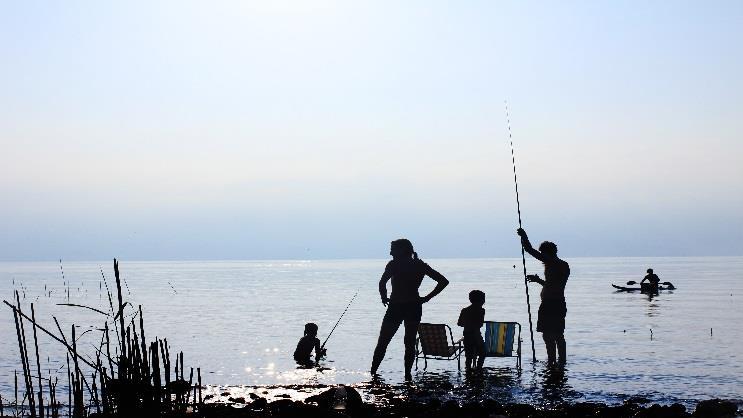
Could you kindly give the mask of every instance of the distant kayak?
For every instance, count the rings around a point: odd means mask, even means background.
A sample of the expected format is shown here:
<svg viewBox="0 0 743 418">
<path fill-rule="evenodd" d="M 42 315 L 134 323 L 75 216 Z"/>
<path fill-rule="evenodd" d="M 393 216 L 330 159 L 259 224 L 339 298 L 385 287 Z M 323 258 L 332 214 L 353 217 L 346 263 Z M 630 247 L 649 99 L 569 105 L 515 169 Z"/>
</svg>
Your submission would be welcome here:
<svg viewBox="0 0 743 418">
<path fill-rule="evenodd" d="M 639 291 L 643 293 L 648 293 L 652 292 L 650 285 L 646 284 L 639 287 L 635 286 L 634 287 L 624 286 L 620 286 L 613 284 L 611 286 L 619 291 L 626 291 L 628 292 Z M 667 282 L 662 285 L 658 285 L 658 291 L 674 290 L 677 288 L 672 284 Z"/>
</svg>

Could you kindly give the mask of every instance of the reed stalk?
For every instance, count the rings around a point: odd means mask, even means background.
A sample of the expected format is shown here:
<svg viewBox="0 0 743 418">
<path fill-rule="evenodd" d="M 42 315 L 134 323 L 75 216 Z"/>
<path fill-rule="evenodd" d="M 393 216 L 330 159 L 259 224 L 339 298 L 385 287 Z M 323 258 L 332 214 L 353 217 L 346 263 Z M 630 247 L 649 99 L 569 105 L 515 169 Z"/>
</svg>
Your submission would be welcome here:
<svg viewBox="0 0 743 418">
<path fill-rule="evenodd" d="M 34 418 L 36 415 L 33 384 L 31 374 L 30 366 L 28 360 L 28 354 L 23 319 L 24 315 L 21 309 L 20 298 L 18 292 L 16 291 L 17 310 L 20 317 L 18 318 L 20 323 L 20 334 L 19 343 L 21 347 L 22 357 L 22 361 L 24 365 L 24 379 L 26 382 L 26 386 L 27 390 L 25 395 L 28 399 L 29 405 L 31 412 L 31 417 Z"/>
<path fill-rule="evenodd" d="M 39 417 L 44 418 L 43 388 L 41 373 L 40 359 L 39 354 L 37 331 L 36 330 L 37 328 L 35 316 L 35 311 L 34 304 L 31 302 L 32 325 L 35 351 L 37 370 L 39 390 L 38 395 L 38 399 Z"/>
</svg>

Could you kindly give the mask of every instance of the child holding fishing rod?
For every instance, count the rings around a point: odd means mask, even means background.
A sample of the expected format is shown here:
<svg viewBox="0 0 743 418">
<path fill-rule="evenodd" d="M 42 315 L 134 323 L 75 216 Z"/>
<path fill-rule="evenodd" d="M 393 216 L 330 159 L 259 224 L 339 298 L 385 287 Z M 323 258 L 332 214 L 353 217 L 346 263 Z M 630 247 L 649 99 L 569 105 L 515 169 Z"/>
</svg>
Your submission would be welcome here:
<svg viewBox="0 0 743 418">
<path fill-rule="evenodd" d="M 304 336 L 299 341 L 294 353 L 294 358 L 297 363 L 302 366 L 312 367 L 314 365 L 310 358 L 313 350 L 315 351 L 315 362 L 317 362 L 326 354 L 326 350 L 320 345 L 320 341 L 317 337 L 318 327 L 315 323 L 307 323 L 304 328 Z"/>
<path fill-rule="evenodd" d="M 317 337 L 318 327 L 315 323 L 307 323 L 305 326 L 304 335 L 300 340 L 294 353 L 294 359 L 300 366 L 311 367 L 314 365 L 309 358 L 314 348 L 315 352 L 315 363 L 318 363 L 320 359 L 326 355 L 326 351 L 325 346 L 358 294 L 357 290 L 331 330 L 322 345 Z"/>
<path fill-rule="evenodd" d="M 564 291 L 570 272 L 569 264 L 557 257 L 557 247 L 553 242 L 545 241 L 541 243 L 538 250 L 533 248 L 524 229 L 518 228 L 517 233 L 521 238 L 523 249 L 535 258 L 544 264 L 544 280 L 535 275 L 527 275 L 527 281 L 542 285 L 541 302 L 538 312 L 537 331 L 542 333 L 548 357 L 548 362 L 550 366 L 558 365 L 563 366 L 566 362 L 566 343 L 564 338 L 565 318 L 567 312 Z"/>
<path fill-rule="evenodd" d="M 449 281 L 441 274 L 419 259 L 410 241 L 406 239 L 399 239 L 391 242 L 390 249 L 390 254 L 393 258 L 386 266 L 379 283 L 379 290 L 382 304 L 387 307 L 382 323 L 371 367 L 371 374 L 376 375 L 379 366 L 385 355 L 387 346 L 403 322 L 405 330 L 404 338 L 405 352 L 404 356 L 405 378 L 408 382 L 413 379 L 411 372 L 415 356 L 415 341 L 422 314 L 422 305 L 438 294 L 448 285 Z M 421 297 L 418 291 L 425 275 L 437 282 L 435 288 L 425 296 Z M 392 280 L 392 288 L 391 297 L 387 297 L 387 283 Z"/>
</svg>

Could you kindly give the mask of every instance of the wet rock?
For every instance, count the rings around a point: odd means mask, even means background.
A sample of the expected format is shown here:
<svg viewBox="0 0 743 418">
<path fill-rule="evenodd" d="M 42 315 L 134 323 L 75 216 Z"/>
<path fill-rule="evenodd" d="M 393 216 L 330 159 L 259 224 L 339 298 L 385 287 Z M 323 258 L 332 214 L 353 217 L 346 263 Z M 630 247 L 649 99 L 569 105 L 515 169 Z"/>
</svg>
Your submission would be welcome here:
<svg viewBox="0 0 743 418">
<path fill-rule="evenodd" d="M 264 398 L 259 397 L 249 404 L 249 408 L 255 410 L 261 410 L 266 408 L 268 404 L 267 400 Z"/>
<path fill-rule="evenodd" d="M 275 396 L 275 397 L 282 398 L 291 398 L 291 395 L 287 394 L 278 394 L 276 395 Z"/>
<path fill-rule="evenodd" d="M 358 409 L 364 404 L 360 394 L 354 388 L 347 386 L 341 385 L 335 388 L 331 388 L 317 395 L 311 396 L 304 401 L 307 403 L 313 403 L 317 404 L 319 408 L 326 410 L 341 410 L 354 411 Z"/>
<path fill-rule="evenodd" d="M 244 416 L 244 412 L 231 406 L 229 406 L 222 404 L 205 404 L 200 407 L 200 412 L 203 416 L 208 417 L 215 417 L 226 418 L 240 416 Z"/>
<path fill-rule="evenodd" d="M 628 404 L 646 404 L 651 402 L 651 400 L 646 397 L 640 396 L 633 396 L 629 398 L 623 403 Z"/>
<path fill-rule="evenodd" d="M 734 402 L 718 399 L 712 399 L 699 402 L 696 407 L 693 416 L 707 418 L 726 418 L 735 416 L 737 412 L 737 406 Z"/>
<path fill-rule="evenodd" d="M 685 407 L 679 404 L 675 404 L 670 406 L 663 406 L 655 404 L 647 408 L 638 411 L 634 416 L 636 418 L 683 418 L 691 416 L 686 413 Z"/>
<path fill-rule="evenodd" d="M 253 400 L 261 398 L 260 397 L 260 396 L 256 394 L 251 392 L 247 395 Z"/>
<path fill-rule="evenodd" d="M 456 401 L 452 400 L 448 400 L 443 403 L 439 411 L 441 417 L 457 417 L 462 416 L 459 405 Z"/>
<path fill-rule="evenodd" d="M 269 403 L 268 408 L 272 416 L 284 416 L 297 417 L 303 415 L 302 404 L 296 402 L 289 399 L 282 399 Z"/>
<path fill-rule="evenodd" d="M 219 395 L 222 396 L 229 396 L 232 394 L 229 392 L 223 392 Z"/>
<path fill-rule="evenodd" d="M 619 418 L 632 417 L 639 409 L 638 405 L 632 404 L 622 404 L 624 405 L 608 406 L 602 411 L 601 418 Z"/>
<path fill-rule="evenodd" d="M 505 406 L 506 415 L 512 418 L 528 418 L 536 414 L 536 409 L 534 406 L 526 404 L 520 404 L 510 403 Z"/>
<path fill-rule="evenodd" d="M 486 412 L 492 415 L 502 415 L 506 412 L 502 405 L 498 401 L 491 399 L 488 399 L 481 401 L 481 405 Z"/>
<path fill-rule="evenodd" d="M 204 396 L 203 400 L 209 400 L 215 397 L 214 396 L 213 394 L 209 394 L 205 396 Z"/>
<path fill-rule="evenodd" d="M 571 405 L 563 405 L 560 409 L 566 412 L 567 416 L 578 418 L 587 418 L 597 416 L 604 416 L 603 413 L 606 408 L 606 405 L 602 403 L 590 402 L 581 402 Z"/>
<path fill-rule="evenodd" d="M 465 416 L 475 418 L 480 418 L 480 417 L 484 418 L 488 415 L 485 409 L 480 402 L 469 402 L 461 406 L 461 416 Z"/>
<path fill-rule="evenodd" d="M 435 408 L 429 404 L 425 404 L 417 402 L 400 402 L 393 410 L 397 412 L 400 416 L 407 417 L 416 417 L 423 416 L 428 413 L 432 411 L 436 411 L 440 406 L 440 401 Z"/>
<path fill-rule="evenodd" d="M 236 398 L 230 397 L 229 396 L 228 401 L 238 404 L 245 404 L 246 402 L 245 398 L 243 397 L 238 397 Z"/>
</svg>

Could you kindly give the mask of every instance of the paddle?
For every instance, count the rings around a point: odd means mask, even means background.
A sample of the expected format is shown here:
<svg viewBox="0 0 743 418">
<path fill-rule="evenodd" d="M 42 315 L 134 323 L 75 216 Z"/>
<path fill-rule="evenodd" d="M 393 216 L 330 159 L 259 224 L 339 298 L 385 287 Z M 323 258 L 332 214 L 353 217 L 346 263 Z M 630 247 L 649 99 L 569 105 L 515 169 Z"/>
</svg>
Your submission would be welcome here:
<svg viewBox="0 0 743 418">
<path fill-rule="evenodd" d="M 637 282 L 635 281 L 631 281 L 633 280 L 629 281 L 626 284 L 629 286 L 637 284 Z"/>
</svg>

